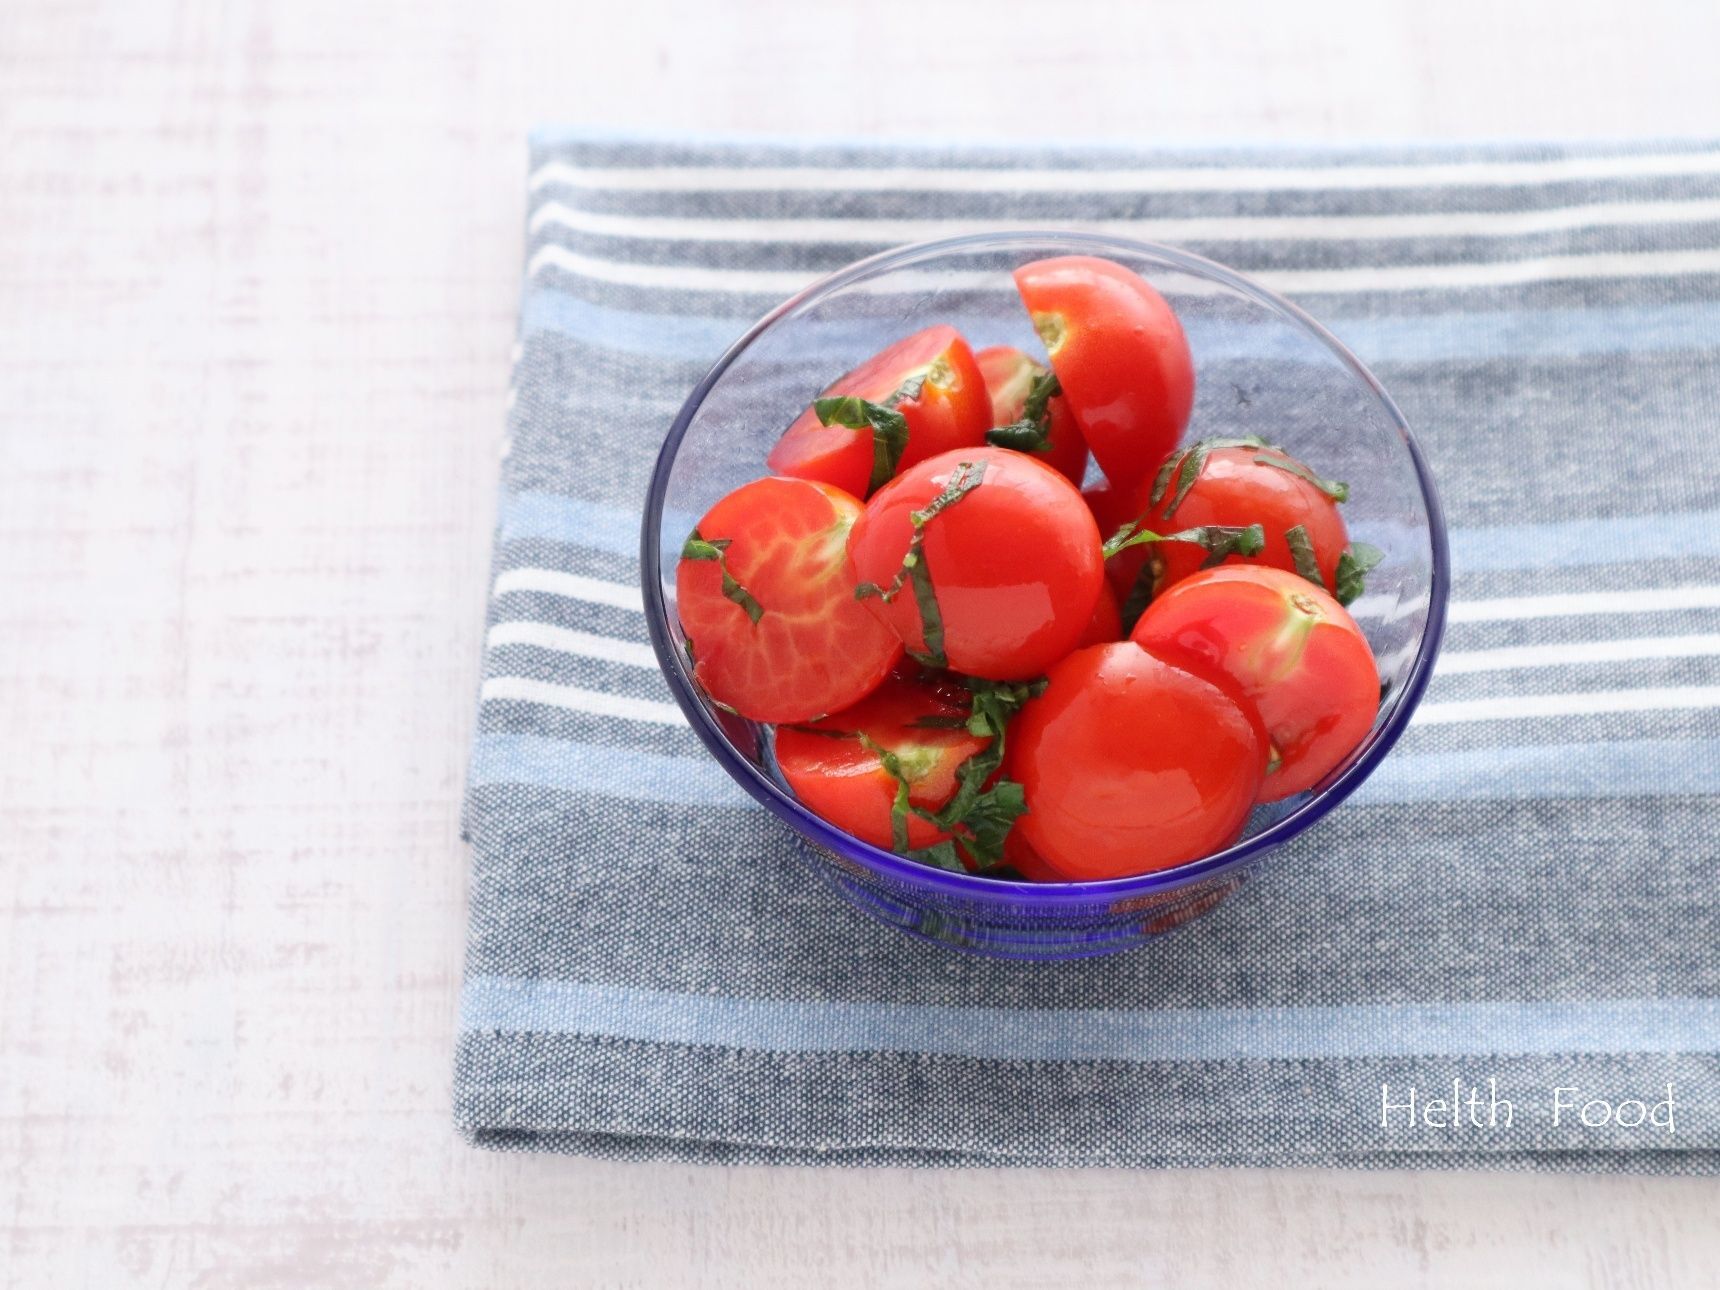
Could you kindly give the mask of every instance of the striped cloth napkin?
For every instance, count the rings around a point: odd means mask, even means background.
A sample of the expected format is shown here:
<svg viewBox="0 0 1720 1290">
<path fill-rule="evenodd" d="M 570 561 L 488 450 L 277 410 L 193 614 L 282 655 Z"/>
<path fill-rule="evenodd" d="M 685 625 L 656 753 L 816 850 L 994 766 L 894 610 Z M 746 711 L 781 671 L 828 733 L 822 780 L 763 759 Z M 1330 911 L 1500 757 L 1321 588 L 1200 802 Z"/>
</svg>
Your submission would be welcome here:
<svg viewBox="0 0 1720 1290">
<path fill-rule="evenodd" d="M 467 823 L 475 865 L 456 1083 L 457 1122 L 478 1145 L 731 1162 L 1126 1165 L 1420 1165 L 1714 1172 L 1720 1155 L 1720 317 L 1720 145 L 1222 151 L 661 141 L 550 131 L 534 139 L 527 272 Z M 808 876 L 787 832 L 729 783 L 682 721 L 658 675 L 642 619 L 636 544 L 647 475 L 673 413 L 710 362 L 754 317 L 815 277 L 888 245 L 961 231 L 1040 227 L 1111 230 L 1195 249 L 1296 298 L 1352 345 L 1392 391 L 1432 459 L 1451 524 L 1456 574 L 1446 648 L 1431 693 L 1390 763 L 1391 792 L 1365 790 L 1212 916 L 1122 957 L 1066 964 L 1015 964 L 970 958 L 873 924 Z"/>
</svg>

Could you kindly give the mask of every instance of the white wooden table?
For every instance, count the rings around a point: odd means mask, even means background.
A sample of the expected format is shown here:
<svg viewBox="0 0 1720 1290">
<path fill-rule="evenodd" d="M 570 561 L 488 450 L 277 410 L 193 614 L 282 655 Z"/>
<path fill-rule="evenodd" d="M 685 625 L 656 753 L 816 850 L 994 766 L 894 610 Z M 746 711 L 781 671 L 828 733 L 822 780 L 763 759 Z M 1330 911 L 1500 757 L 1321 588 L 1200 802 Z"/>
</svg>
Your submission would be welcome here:
<svg viewBox="0 0 1720 1290">
<path fill-rule="evenodd" d="M 723 1170 L 477 1154 L 449 1123 L 449 1081 L 467 866 L 456 825 L 475 682 L 498 440 L 520 263 L 525 128 L 540 118 L 706 129 L 1193 138 L 1720 132 L 1714 5 L 1454 2 L 1231 6 L 870 3 L 866 6 L 730 4 L 120 3 L 6 0 L 0 26 L 0 1276 L 14 1286 L 805 1285 L 815 1268 L 838 1285 L 1239 1284 L 1711 1284 L 1720 1255 L 1720 1182 L 1653 1179 L 1238 1172 L 1178 1174 Z"/>
</svg>

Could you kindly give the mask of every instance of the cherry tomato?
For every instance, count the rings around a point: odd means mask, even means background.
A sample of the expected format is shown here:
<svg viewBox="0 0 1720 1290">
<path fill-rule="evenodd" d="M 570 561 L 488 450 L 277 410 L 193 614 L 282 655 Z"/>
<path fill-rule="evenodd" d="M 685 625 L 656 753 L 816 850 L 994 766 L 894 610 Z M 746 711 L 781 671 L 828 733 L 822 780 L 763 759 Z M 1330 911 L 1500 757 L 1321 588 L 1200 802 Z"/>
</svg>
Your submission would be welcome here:
<svg viewBox="0 0 1720 1290">
<path fill-rule="evenodd" d="M 1034 851 L 1065 878 L 1079 880 L 1117 878 L 1171 867 L 1222 850 L 1240 835 L 1266 770 L 1266 739 L 1257 719 L 1221 681 L 1182 670 L 1128 641 L 1077 650 L 1051 669 L 1044 693 L 1028 702 L 1009 728 L 1005 774 L 1022 784 L 1029 812 L 1014 824 Z"/>
<path fill-rule="evenodd" d="M 897 472 L 947 450 L 982 444 L 992 424 L 990 396 L 969 345 L 953 327 L 939 325 L 922 330 L 891 345 L 829 386 L 820 397 L 847 395 L 884 404 L 915 379 L 924 378 L 916 394 L 894 404 L 908 423 L 908 440 L 897 464 Z M 773 473 L 829 483 L 861 499 L 867 495 L 874 468 L 874 437 L 872 429 L 822 424 L 811 406 L 790 425 L 766 460 Z"/>
<path fill-rule="evenodd" d="M 1077 648 L 1093 645 L 1113 642 L 1122 639 L 1123 635 L 1118 598 L 1109 584 L 1101 582 L 1100 593 L 1087 626 L 1077 643 Z"/>
<path fill-rule="evenodd" d="M 1245 526 L 1259 522 L 1264 531 L 1265 546 L 1257 556 L 1230 555 L 1223 564 L 1254 563 L 1299 573 L 1290 531 L 1299 526 L 1307 536 L 1310 553 L 1327 590 L 1335 586 L 1338 560 L 1348 544 L 1347 531 L 1334 497 L 1297 472 L 1313 473 L 1299 462 L 1276 450 L 1241 446 L 1214 448 L 1205 453 L 1197 475 L 1180 502 L 1177 498 L 1176 462 L 1157 503 L 1151 502 L 1152 485 L 1137 494 L 1136 501 L 1144 506 L 1145 526 L 1162 535 L 1204 526 Z M 1132 548 L 1113 558 L 1113 576 L 1127 576 L 1150 560 L 1154 562 L 1156 589 L 1160 591 L 1199 570 L 1209 553 L 1194 542 L 1150 543 Z"/>
<path fill-rule="evenodd" d="M 687 542 L 676 571 L 677 607 L 694 662 L 695 675 L 712 698 L 762 723 L 803 721 L 850 706 L 875 688 L 901 657 L 901 641 L 855 598 L 856 576 L 846 554 L 846 541 L 862 510 L 856 499 L 830 486 L 803 480 L 764 478 L 736 489 L 711 507 Z"/>
<path fill-rule="evenodd" d="M 1077 490 L 1066 478 L 1026 454 L 985 446 L 947 453 L 908 469 L 878 491 L 853 529 L 848 546 L 857 575 L 880 594 L 865 594 L 862 603 L 893 630 L 913 655 L 961 673 L 998 681 L 1035 678 L 1072 648 L 1088 625 L 1104 577 L 1098 531 Z"/>
<path fill-rule="evenodd" d="M 934 812 L 947 804 L 957 789 L 956 771 L 962 763 L 985 747 L 989 739 L 971 734 L 964 725 L 929 725 L 925 722 L 964 722 L 970 708 L 961 687 L 939 686 L 894 676 L 851 708 L 807 725 L 786 725 L 777 729 L 776 762 L 790 788 L 809 809 L 860 839 L 887 850 L 894 845 L 892 810 L 899 781 L 883 765 L 878 748 L 890 751 L 909 786 L 909 803 Z M 950 836 L 911 812 L 907 817 L 908 846 L 928 847 Z"/>
<path fill-rule="evenodd" d="M 1130 639 L 1162 659 L 1204 674 L 1221 673 L 1232 680 L 1258 712 L 1272 746 L 1272 758 L 1260 798 L 1271 802 L 1314 787 L 1345 759 L 1368 733 L 1378 707 L 1380 682 L 1376 662 L 1363 633 L 1339 602 L 1296 574 L 1260 566 L 1237 565 L 1200 572 L 1173 585 L 1151 603 L 1135 627 Z"/>
<path fill-rule="evenodd" d="M 1004 842 L 1004 862 L 1016 871 L 1023 879 L 1034 882 L 1061 882 L 1066 880 L 1044 860 L 1026 840 L 1022 827 L 1013 827 Z"/>
<path fill-rule="evenodd" d="M 1040 335 L 1081 434 L 1108 479 L 1126 489 L 1149 479 L 1176 445 L 1192 410 L 1195 378 L 1192 358 L 1184 332 L 1170 304 L 1137 274 L 1116 263 L 1095 257 L 1069 256 L 1033 262 L 1013 273 L 1020 294 Z"/>
<path fill-rule="evenodd" d="M 1102 481 L 1083 489 L 1083 497 L 1095 519 L 1102 539 L 1108 540 L 1122 528 L 1138 519 L 1144 510 L 1144 502 L 1137 505 L 1132 492 L 1119 489 L 1108 481 Z M 1106 561 L 1107 580 L 1120 604 L 1129 595 L 1139 571 L 1151 555 L 1151 547 L 1143 545 L 1128 548 Z"/>
<path fill-rule="evenodd" d="M 994 428 L 1010 425 L 1022 419 L 1027 398 L 1034 384 L 1045 370 L 1020 350 L 1007 346 L 995 346 L 979 351 L 975 357 L 991 397 L 991 415 Z M 1079 487 L 1086 471 L 1087 447 L 1063 396 L 1054 396 L 1048 401 L 1047 448 L 1032 453 Z"/>
</svg>

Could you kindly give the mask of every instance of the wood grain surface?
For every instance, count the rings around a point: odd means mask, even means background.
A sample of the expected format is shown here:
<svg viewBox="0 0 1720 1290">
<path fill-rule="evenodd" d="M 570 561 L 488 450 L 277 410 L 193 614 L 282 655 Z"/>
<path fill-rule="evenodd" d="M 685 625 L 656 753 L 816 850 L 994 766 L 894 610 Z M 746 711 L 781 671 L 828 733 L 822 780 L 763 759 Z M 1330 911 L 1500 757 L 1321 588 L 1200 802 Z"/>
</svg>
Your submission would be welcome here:
<svg viewBox="0 0 1720 1290">
<path fill-rule="evenodd" d="M 0 12 L 0 1278 L 7 1286 L 604 1286 L 1011 1285 L 1713 1285 L 1720 1252 L 1720 1182 L 1659 1179 L 1293 1172 L 1081 1173 L 723 1170 L 474 1153 L 453 1134 L 448 1091 L 467 864 L 456 828 L 477 671 L 496 464 L 519 277 L 525 128 L 544 118 L 675 128 L 1204 139 L 1720 132 L 1720 12 L 1710 3 L 1159 5 L 657 3 L 123 3 L 5 0 Z"/>
</svg>

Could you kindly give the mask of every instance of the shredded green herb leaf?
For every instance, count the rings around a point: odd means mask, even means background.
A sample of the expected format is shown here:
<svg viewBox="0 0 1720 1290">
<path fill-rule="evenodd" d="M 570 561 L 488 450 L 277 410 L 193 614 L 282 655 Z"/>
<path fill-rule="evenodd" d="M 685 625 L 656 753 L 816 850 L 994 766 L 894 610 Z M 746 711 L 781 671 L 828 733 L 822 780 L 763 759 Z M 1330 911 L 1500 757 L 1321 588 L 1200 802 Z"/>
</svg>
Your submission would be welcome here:
<svg viewBox="0 0 1720 1290">
<path fill-rule="evenodd" d="M 956 770 L 957 789 L 945 806 L 934 812 L 911 804 L 909 782 L 901 758 L 862 733 L 857 735 L 864 747 L 878 755 L 881 767 L 897 781 L 892 804 L 892 849 L 919 862 L 965 871 L 952 839 L 927 848 L 911 849 L 907 846 L 909 815 L 918 816 L 959 841 L 978 870 L 984 871 L 1001 862 L 1006 839 L 1016 820 L 1026 811 L 1024 791 L 1016 781 L 1001 779 L 990 782 L 1004 760 L 1006 727 L 1023 704 L 1045 690 L 1044 679 L 1026 683 L 999 683 L 970 678 L 965 681 L 972 695 L 970 713 L 966 718 L 953 718 L 975 735 L 987 738 L 986 745 L 965 760 Z M 928 719 L 915 724 L 930 725 Z"/>
<path fill-rule="evenodd" d="M 1365 592 L 1366 575 L 1381 563 L 1385 554 L 1378 548 L 1366 543 L 1351 543 L 1340 556 L 1335 571 L 1334 594 L 1339 603 L 1347 606 Z"/>
<path fill-rule="evenodd" d="M 828 426 L 834 424 L 854 429 L 870 429 L 873 437 L 873 463 L 868 485 L 869 492 L 879 487 L 893 476 L 908 442 L 909 429 L 906 417 L 892 406 L 873 402 L 854 396 L 833 396 L 815 400 L 812 407 L 821 424 Z"/>
<path fill-rule="evenodd" d="M 1174 480 L 1176 485 L 1163 515 L 1167 519 L 1174 515 L 1203 470 L 1211 452 L 1224 448 L 1265 448 L 1269 446 L 1263 438 L 1250 436 L 1224 438 L 1218 437 L 1199 440 L 1172 454 L 1161 466 L 1149 495 L 1149 503 L 1155 507 L 1164 499 Z"/>
<path fill-rule="evenodd" d="M 1106 560 L 1133 546 L 1164 542 L 1186 542 L 1201 546 L 1209 553 L 1204 568 L 1219 562 L 1231 555 L 1251 556 L 1259 554 L 1264 545 L 1263 525 L 1235 526 L 1203 525 L 1164 535 L 1143 527 L 1136 521 L 1122 527 L 1103 545 L 1102 554 Z"/>
<path fill-rule="evenodd" d="M 962 499 L 983 481 L 985 462 L 960 462 L 952 472 L 943 490 L 925 507 L 910 513 L 913 533 L 900 568 L 888 587 L 864 581 L 854 589 L 857 600 L 874 595 L 890 604 L 906 585 L 911 584 L 921 620 L 924 651 L 909 651 L 917 661 L 931 667 L 946 667 L 947 661 L 943 647 L 943 622 L 931 576 L 924 554 L 924 537 L 927 524 L 939 514 Z"/>
<path fill-rule="evenodd" d="M 1268 448 L 1257 453 L 1253 464 L 1283 470 L 1311 484 L 1336 502 L 1342 503 L 1348 500 L 1349 490 L 1347 483 L 1323 479 L 1312 472 L 1309 468 L 1275 448 Z"/>
<path fill-rule="evenodd" d="M 1296 573 L 1325 590 L 1325 583 L 1318 565 L 1310 537 L 1305 527 L 1299 524 L 1285 531 L 1285 538 L 1290 550 Z"/>
<path fill-rule="evenodd" d="M 715 561 L 720 567 L 722 595 L 743 609 L 752 624 L 756 626 L 765 612 L 764 607 L 730 572 L 726 563 L 726 552 L 733 540 L 728 538 L 704 539 L 695 527 L 684 544 L 681 554 L 682 560 L 703 561 Z M 688 653 L 691 660 L 691 643 L 688 642 Z"/>
<path fill-rule="evenodd" d="M 1061 386 L 1054 371 L 1045 368 L 1034 380 L 1025 401 L 1021 418 L 1010 424 L 987 432 L 987 441 L 993 445 L 1030 453 L 1043 453 L 1050 448 L 1049 400 L 1061 393 Z"/>
</svg>

